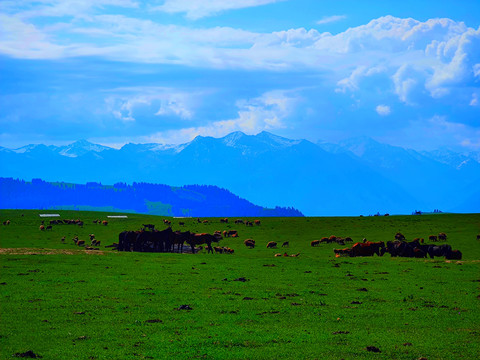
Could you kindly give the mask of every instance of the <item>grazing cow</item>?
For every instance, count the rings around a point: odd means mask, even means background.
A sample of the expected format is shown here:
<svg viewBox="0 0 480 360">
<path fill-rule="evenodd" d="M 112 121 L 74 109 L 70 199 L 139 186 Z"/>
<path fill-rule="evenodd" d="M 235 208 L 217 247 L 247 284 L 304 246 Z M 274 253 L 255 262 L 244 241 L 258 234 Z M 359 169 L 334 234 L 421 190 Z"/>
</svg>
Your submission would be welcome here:
<svg viewBox="0 0 480 360">
<path fill-rule="evenodd" d="M 220 254 L 224 252 L 224 251 L 223 247 L 219 247 L 215 246 L 217 247 L 213 247 L 214 251 L 216 252 L 214 253 L 220 253 Z"/>
<path fill-rule="evenodd" d="M 235 220 L 235 224 L 244 224 L 244 220 L 240 219 L 236 219 L 238 220 Z"/>
<path fill-rule="evenodd" d="M 246 239 L 244 242 L 245 246 L 249 248 L 250 248 L 250 249 L 255 247 L 255 241 L 252 239 Z"/>
<path fill-rule="evenodd" d="M 273 241 L 271 241 L 267 243 L 267 248 L 275 248 L 277 247 L 277 243 Z"/>
<path fill-rule="evenodd" d="M 336 241 L 337 237 L 333 235 L 332 235 L 328 238 L 327 243 L 331 243 Z"/>
<path fill-rule="evenodd" d="M 53 230 L 53 229 L 52 225 L 47 225 L 45 229 L 46 230 Z"/>
<path fill-rule="evenodd" d="M 441 241 L 447 241 L 447 235 L 444 233 L 439 233 L 438 236 L 438 240 Z"/>
<path fill-rule="evenodd" d="M 443 245 L 435 246 L 430 246 L 428 250 L 428 254 L 433 260 L 435 256 L 439 257 L 443 257 L 445 256 L 452 251 L 452 249 L 450 245 L 444 244 Z"/>
<path fill-rule="evenodd" d="M 226 232 L 225 237 L 238 237 L 238 232 L 235 230 L 230 230 Z"/>
<path fill-rule="evenodd" d="M 221 221 L 219 222 L 224 223 L 228 223 L 228 218 L 224 218 L 219 220 Z"/>
<path fill-rule="evenodd" d="M 414 247 L 413 253 L 415 258 L 425 258 L 427 257 L 427 253 L 421 249 L 417 247 L 415 249 Z"/>
<path fill-rule="evenodd" d="M 282 247 L 289 247 L 289 241 L 285 241 L 284 243 L 283 241 Z"/>
<path fill-rule="evenodd" d="M 351 237 L 347 237 L 343 240 L 346 242 L 353 242 L 353 239 Z"/>
<path fill-rule="evenodd" d="M 207 224 L 210 222 L 207 220 L 203 220 L 202 222 L 203 224 Z"/>
<path fill-rule="evenodd" d="M 400 256 L 401 257 L 425 257 L 428 250 L 429 245 L 421 245 L 418 240 L 413 240 L 415 241 L 409 242 L 396 240 L 394 241 L 388 241 L 387 243 L 386 252 L 390 253 L 392 257 Z M 416 251 L 415 253 L 415 249 L 418 249 L 422 252 Z M 421 256 L 423 252 L 423 256 Z"/>
<path fill-rule="evenodd" d="M 326 237 L 322 237 L 319 241 L 321 242 L 319 243 L 328 243 L 329 241 L 330 240 Z"/>
<path fill-rule="evenodd" d="M 368 241 L 364 243 L 355 243 L 352 247 L 350 254 L 350 256 L 354 257 L 361 256 L 372 256 L 375 254 L 382 257 L 385 251 L 385 243 L 383 242 L 372 242 Z"/>
<path fill-rule="evenodd" d="M 437 240 L 437 236 L 433 235 L 430 235 L 429 237 L 429 241 L 436 242 Z"/>
<path fill-rule="evenodd" d="M 224 249 L 224 253 L 234 254 L 232 253 L 234 253 L 234 249 L 227 247 L 222 248 Z"/>
<path fill-rule="evenodd" d="M 402 233 L 398 232 L 395 235 L 395 239 L 398 240 L 402 241 L 405 240 L 405 236 Z"/>
<path fill-rule="evenodd" d="M 254 220 L 254 224 L 257 225 L 261 225 L 261 221 L 259 220 Z"/>
<path fill-rule="evenodd" d="M 452 250 L 448 252 L 447 253 L 445 257 L 448 260 L 461 260 L 462 258 L 462 253 L 458 250 Z"/>
<path fill-rule="evenodd" d="M 195 247 L 196 245 L 205 244 L 207 247 L 207 252 L 213 254 L 213 249 L 211 245 L 212 241 L 218 243 L 219 240 L 213 235 L 205 233 L 201 233 L 199 234 L 192 234 L 188 240 L 187 239 L 187 243 L 191 246 L 192 250 L 192 253 L 195 253 Z"/>
<path fill-rule="evenodd" d="M 322 240 L 313 240 L 312 242 L 311 240 L 311 245 L 312 247 L 319 246 L 321 241 Z"/>
<path fill-rule="evenodd" d="M 249 221 L 246 221 L 245 224 L 247 226 L 253 226 L 253 222 Z"/>
<path fill-rule="evenodd" d="M 334 251 L 336 257 L 345 256 L 351 256 L 351 248 L 346 248 L 342 249 L 336 249 L 332 250 Z"/>
<path fill-rule="evenodd" d="M 85 240 L 78 240 L 76 243 L 77 246 L 85 246 Z"/>
<path fill-rule="evenodd" d="M 45 230 L 45 226 L 44 225 L 40 225 L 39 228 L 39 230 L 44 231 Z"/>
</svg>

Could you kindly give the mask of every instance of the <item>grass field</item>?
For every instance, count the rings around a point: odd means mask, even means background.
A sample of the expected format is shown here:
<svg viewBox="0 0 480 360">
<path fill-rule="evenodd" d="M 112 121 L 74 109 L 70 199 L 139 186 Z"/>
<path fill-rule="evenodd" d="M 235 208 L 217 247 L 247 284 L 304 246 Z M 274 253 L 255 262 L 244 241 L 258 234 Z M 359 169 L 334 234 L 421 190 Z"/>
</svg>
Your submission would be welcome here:
<svg viewBox="0 0 480 360">
<path fill-rule="evenodd" d="M 236 229 L 241 237 L 224 239 L 219 245 L 235 248 L 235 254 L 181 254 L 117 252 L 103 247 L 118 241 L 118 233 L 124 230 L 136 230 L 149 222 L 163 230 L 163 218 L 132 214 L 126 219 L 110 219 L 107 226 L 93 224 L 94 219 L 106 220 L 108 213 L 57 211 L 63 219 L 82 219 L 85 224 L 83 228 L 73 225 L 54 225 L 51 231 L 39 231 L 40 214 L 48 211 L 18 211 L 0 210 L 0 222 L 10 220 L 10 225 L 0 225 L 0 359 L 10 359 L 30 350 L 44 359 L 410 359 L 480 359 L 480 242 L 475 238 L 480 232 L 480 214 L 444 214 L 413 216 L 322 218 L 262 218 L 260 226 L 248 227 L 232 224 L 221 224 L 218 219 L 209 219 L 209 225 L 198 224 L 192 219 L 172 219 L 174 230 L 208 231 Z M 332 235 L 377 241 L 391 241 L 398 230 L 410 240 L 444 232 L 448 234 L 448 243 L 463 253 L 463 261 L 453 261 L 391 257 L 335 258 L 332 249 L 339 245 L 327 244 L 312 248 L 309 241 Z M 86 251 L 74 245 L 72 238 L 76 235 L 87 241 L 91 232 L 101 241 L 101 251 Z M 291 247 L 284 249 L 266 249 L 267 241 L 289 241 Z M 257 244 L 256 249 L 246 249 L 242 242 L 247 238 L 254 238 Z M 285 251 L 291 254 L 300 253 L 299 257 L 274 257 L 275 253 Z M 188 305 L 192 310 L 178 310 L 182 305 Z M 178 221 L 185 221 L 185 227 L 178 226 Z"/>
</svg>

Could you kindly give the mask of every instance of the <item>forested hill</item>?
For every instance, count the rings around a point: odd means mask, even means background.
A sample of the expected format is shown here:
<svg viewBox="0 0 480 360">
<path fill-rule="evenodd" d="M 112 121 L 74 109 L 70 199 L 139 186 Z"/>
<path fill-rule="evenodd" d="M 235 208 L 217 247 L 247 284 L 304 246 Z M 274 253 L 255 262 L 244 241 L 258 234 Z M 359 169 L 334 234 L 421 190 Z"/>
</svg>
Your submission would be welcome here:
<svg viewBox="0 0 480 360">
<path fill-rule="evenodd" d="M 7 209 L 66 209 L 145 213 L 154 215 L 175 216 L 211 217 L 248 216 L 256 217 L 267 216 L 304 216 L 301 212 L 293 208 L 276 207 L 271 209 L 255 205 L 248 201 L 239 197 L 227 190 L 215 186 L 193 185 L 178 187 L 173 187 L 166 185 L 143 183 L 134 183 L 130 185 L 123 183 L 117 183 L 112 186 L 98 183 L 75 184 L 60 182 L 46 182 L 39 179 L 34 179 L 30 182 L 11 178 L 0 178 L 0 208 Z"/>
</svg>

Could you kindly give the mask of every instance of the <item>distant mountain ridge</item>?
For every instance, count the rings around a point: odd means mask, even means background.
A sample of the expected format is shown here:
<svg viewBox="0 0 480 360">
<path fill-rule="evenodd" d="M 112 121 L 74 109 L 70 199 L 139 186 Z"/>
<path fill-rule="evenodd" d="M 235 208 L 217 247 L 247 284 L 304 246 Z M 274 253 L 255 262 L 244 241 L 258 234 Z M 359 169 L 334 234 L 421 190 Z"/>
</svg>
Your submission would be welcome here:
<svg viewBox="0 0 480 360">
<path fill-rule="evenodd" d="M 143 183 L 104 185 L 94 182 L 85 184 L 57 183 L 46 182 L 39 179 L 34 179 L 30 182 L 9 178 L 0 178 L 0 208 L 9 209 L 66 209 L 145 213 L 155 215 L 186 217 L 219 217 L 242 216 L 253 217 L 280 216 L 284 217 L 303 216 L 297 209 L 276 207 L 271 209 L 263 208 L 237 196 L 227 190 L 212 186 L 204 186 L 192 185 L 180 187 L 173 187 L 166 185 Z"/>
<path fill-rule="evenodd" d="M 432 152 L 421 152 L 379 143 L 369 138 L 350 139 L 339 144 L 315 143 L 305 140 L 292 140 L 265 132 L 254 135 L 247 135 L 241 132 L 235 132 L 221 138 L 199 136 L 188 143 L 177 145 L 153 144 L 126 144 L 119 150 L 82 141 L 63 147 L 31 145 L 15 150 L 0 148 L 1 176 L 24 179 L 41 178 L 49 181 L 118 183 L 146 182 L 181 186 L 188 184 L 215 185 L 229 190 L 243 198 L 265 207 L 284 206 L 297 208 L 307 215 L 353 215 L 375 213 L 411 213 L 414 209 L 466 212 L 480 212 L 480 205 L 471 200 L 478 195 L 480 179 L 480 157 L 478 153 L 459 154 L 445 149 Z"/>
</svg>

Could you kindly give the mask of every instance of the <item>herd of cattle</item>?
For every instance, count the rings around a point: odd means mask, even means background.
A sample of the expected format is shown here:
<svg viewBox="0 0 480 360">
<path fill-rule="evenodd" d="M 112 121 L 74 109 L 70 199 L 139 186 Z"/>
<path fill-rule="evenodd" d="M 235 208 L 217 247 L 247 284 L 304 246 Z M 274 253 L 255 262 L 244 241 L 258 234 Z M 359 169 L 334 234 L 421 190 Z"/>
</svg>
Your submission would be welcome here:
<svg viewBox="0 0 480 360">
<path fill-rule="evenodd" d="M 212 246 L 212 243 L 218 243 L 221 239 L 229 237 L 239 237 L 237 230 L 216 231 L 212 234 L 206 233 L 195 233 L 188 231 L 172 231 L 170 220 L 164 220 L 164 224 L 168 226 L 164 231 L 156 230 L 154 224 L 143 224 L 143 229 L 136 231 L 124 231 L 119 234 L 117 242 L 107 246 L 122 251 L 151 252 L 182 252 L 185 244 L 191 247 L 191 252 L 195 253 L 204 248 L 210 253 L 226 253 L 233 254 L 234 250 L 229 247 Z M 354 244 L 350 248 L 333 249 L 335 257 L 346 256 L 353 257 L 378 255 L 382 256 L 387 252 L 393 257 L 427 258 L 444 257 L 448 260 L 462 260 L 462 254 L 460 250 L 455 250 L 448 244 L 437 245 L 436 241 L 447 241 L 447 235 L 443 233 L 429 236 L 428 240 L 434 243 L 426 244 L 423 238 L 417 238 L 408 242 L 403 234 L 397 233 L 394 240 L 385 242 L 381 241 L 377 242 L 368 241 L 364 239 L 360 242 L 353 243 L 352 238 L 348 237 L 344 238 L 335 236 L 326 237 L 311 241 L 310 245 L 314 247 L 324 244 L 334 243 L 344 245 L 349 242 Z M 52 229 L 52 225 L 69 224 L 84 226 L 83 220 L 51 220 L 47 226 L 43 221 L 39 228 L 43 231 Z M 260 220 L 248 221 L 237 219 L 234 224 L 243 224 L 247 226 L 260 225 Z M 243 244 L 249 248 L 256 248 L 255 239 L 246 239 Z M 88 247 L 84 240 L 80 240 L 75 236 L 74 243 L 79 246 L 84 246 L 89 249 L 93 247 Z M 95 239 L 93 234 L 90 234 L 91 246 L 100 246 L 100 241 Z M 277 242 L 271 241 L 266 244 L 266 248 L 277 248 Z M 108 225 L 108 220 L 94 220 L 93 223 L 97 224 Z M 281 247 L 288 247 L 290 242 L 284 241 Z M 220 223 L 228 223 L 228 218 L 220 219 Z M 5 220 L 2 225 L 9 225 L 11 220 Z M 204 223 L 209 221 L 197 219 L 197 223 Z M 480 233 L 476 239 L 480 240 Z M 179 225 L 185 225 L 183 221 Z M 64 236 L 61 242 L 65 242 Z M 281 253 L 274 256 L 281 256 Z"/>
<path fill-rule="evenodd" d="M 208 252 L 214 253 L 212 243 L 217 243 L 223 238 L 219 234 L 197 233 L 193 233 L 189 231 L 173 231 L 170 226 L 166 229 L 161 231 L 156 230 L 148 231 L 144 230 L 136 231 L 124 231 L 119 234 L 119 240 L 115 247 L 120 251 L 156 252 L 174 252 L 176 247 L 177 252 L 183 252 L 183 248 L 184 244 L 188 244 L 191 248 L 192 253 L 196 252 L 198 246 L 205 245 Z"/>
<path fill-rule="evenodd" d="M 397 233 L 394 240 L 386 243 L 382 241 L 378 242 L 373 242 L 363 239 L 363 242 L 357 242 L 350 248 L 338 249 L 334 249 L 335 257 L 346 256 L 354 257 L 359 256 L 373 256 L 374 254 L 381 256 L 388 252 L 393 257 L 427 258 L 429 256 L 433 259 L 436 257 L 444 257 L 448 260 L 462 260 L 462 253 L 458 250 L 453 250 L 451 246 L 447 244 L 435 245 L 437 244 L 425 244 L 424 239 L 416 238 L 412 241 L 406 241 L 405 237 L 402 233 Z M 334 236 L 329 238 L 325 238 L 317 242 L 312 242 L 311 245 L 316 246 L 323 242 L 330 242 L 335 241 L 342 244 L 348 239 L 336 239 Z M 434 235 L 429 236 L 429 241 L 446 241 L 448 236 L 444 233 L 439 233 L 438 236 Z"/>
</svg>

